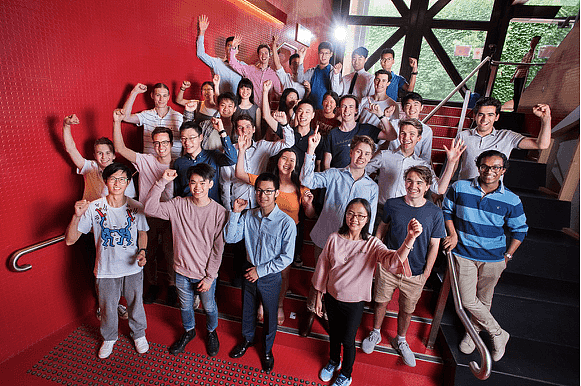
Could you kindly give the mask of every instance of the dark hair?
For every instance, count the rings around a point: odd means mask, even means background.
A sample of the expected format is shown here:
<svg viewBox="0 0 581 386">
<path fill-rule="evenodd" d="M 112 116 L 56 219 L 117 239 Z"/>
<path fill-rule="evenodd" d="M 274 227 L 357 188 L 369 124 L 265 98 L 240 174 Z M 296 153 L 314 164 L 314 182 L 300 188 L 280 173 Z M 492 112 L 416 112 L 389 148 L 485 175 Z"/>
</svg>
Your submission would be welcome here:
<svg viewBox="0 0 581 386">
<path fill-rule="evenodd" d="M 280 173 L 278 169 L 278 162 L 284 153 L 289 152 L 294 153 L 296 157 L 295 168 L 291 172 L 291 181 L 295 187 L 296 193 L 300 203 L 301 192 L 300 194 L 300 189 L 299 172 L 300 174 L 299 165 L 299 156 L 296 150 L 292 148 L 285 148 L 280 151 L 274 156 L 269 158 L 266 169 L 268 172 L 280 178 Z"/>
<path fill-rule="evenodd" d="M 272 51 L 269 45 L 265 44 L 260 44 L 257 48 L 256 52 L 257 52 L 258 55 L 259 53 L 259 52 L 262 48 L 266 48 L 268 51 L 270 55 L 272 55 Z"/>
<path fill-rule="evenodd" d="M 405 170 L 404 175 L 404 180 L 408 178 L 406 177 L 412 172 L 416 173 L 426 184 L 426 185 L 431 186 L 432 180 L 432 171 L 428 167 L 420 165 L 416 165 L 409 168 Z"/>
<path fill-rule="evenodd" d="M 251 94 L 249 98 L 250 103 L 254 104 L 254 90 L 253 83 L 248 78 L 244 77 L 243 77 L 238 84 L 237 88 L 236 97 L 236 102 L 239 106 L 240 102 L 241 104 L 242 98 L 240 94 L 240 89 L 243 87 L 249 88 L 251 90 Z"/>
<path fill-rule="evenodd" d="M 476 115 L 479 111 L 481 107 L 490 106 L 494 106 L 496 109 L 496 115 L 500 114 L 502 103 L 501 105 L 500 101 L 494 98 L 490 97 L 481 97 L 476 103 L 473 109 L 473 114 Z"/>
<path fill-rule="evenodd" d="M 180 127 L 180 134 L 184 131 L 188 129 L 194 129 L 198 135 L 201 135 L 202 134 L 202 130 L 196 122 L 192 120 L 193 121 L 184 121 Z"/>
<path fill-rule="evenodd" d="M 205 180 L 212 181 L 215 175 L 215 169 L 211 166 L 206 163 L 200 163 L 187 168 L 187 174 L 188 184 L 193 174 L 197 175 L 201 177 Z"/>
<path fill-rule="evenodd" d="M 484 158 L 497 157 L 501 158 L 503 162 L 503 167 L 504 169 L 508 168 L 508 160 L 505 154 L 499 151 L 495 150 L 488 150 L 479 154 L 479 155 L 476 160 L 476 165 L 478 168 L 481 164 L 481 163 Z"/>
<path fill-rule="evenodd" d="M 273 183 L 275 189 L 278 190 L 280 189 L 280 182 L 279 177 L 271 173 L 265 172 L 266 173 L 261 173 L 257 178 L 255 182 L 255 188 L 257 188 L 260 182 L 264 182 L 269 181 Z"/>
<path fill-rule="evenodd" d="M 113 143 L 109 138 L 105 137 L 102 137 L 94 141 L 94 149 L 95 149 L 97 145 L 107 145 L 114 154 L 115 152 L 115 148 Z"/>
<path fill-rule="evenodd" d="M 415 92 L 409 92 L 403 97 L 401 102 L 402 106 L 406 104 L 405 103 L 409 101 L 409 100 L 418 101 L 423 105 L 423 99 L 421 95 Z"/>
<path fill-rule="evenodd" d="M 355 101 L 356 106 L 356 110 L 358 110 L 359 105 L 359 101 L 358 101 L 357 97 L 351 94 L 345 94 L 347 95 L 343 95 L 339 100 L 338 106 L 340 106 L 343 100 L 347 99 L 351 99 Z"/>
<path fill-rule="evenodd" d="M 314 102 L 309 99 L 302 99 L 297 103 L 296 108 L 298 109 L 299 106 L 304 104 L 308 104 L 309 105 L 313 108 L 313 113 L 316 109 Z"/>
<path fill-rule="evenodd" d="M 201 88 L 202 90 L 205 85 L 210 85 L 213 91 L 215 91 L 214 85 L 212 81 L 207 81 L 203 82 L 200 88 L 200 90 Z"/>
<path fill-rule="evenodd" d="M 368 57 L 368 49 L 364 47 L 358 47 L 353 51 L 352 56 L 354 55 L 358 55 L 363 57 L 366 58 Z"/>
<path fill-rule="evenodd" d="M 319 52 L 323 49 L 328 49 L 332 52 L 334 51 L 332 43 L 326 41 L 322 41 L 318 46 L 318 52 Z"/>
<path fill-rule="evenodd" d="M 254 128 L 255 124 L 255 123 L 253 118 L 247 114 L 241 114 L 235 118 L 233 122 L 235 131 L 237 127 L 239 121 L 244 120 L 249 121 Z"/>
<path fill-rule="evenodd" d="M 366 210 L 367 216 L 367 220 L 361 231 L 361 236 L 363 240 L 367 240 L 370 237 L 369 230 L 371 219 L 371 208 L 370 204 L 366 199 L 362 198 L 355 198 L 350 201 L 345 210 L 343 219 L 343 223 L 338 232 L 341 235 L 348 235 L 349 229 L 346 222 L 346 218 L 347 212 L 352 205 L 358 203 L 362 204 Z"/>
<path fill-rule="evenodd" d="M 153 139 L 155 135 L 163 133 L 168 134 L 170 142 L 174 143 L 173 142 L 173 132 L 171 129 L 164 127 L 155 127 L 151 134 L 151 138 Z"/>
<path fill-rule="evenodd" d="M 376 78 L 379 75 L 387 75 L 388 77 L 388 79 L 391 83 L 392 77 L 392 73 L 387 71 L 383 69 L 381 69 L 375 72 L 375 74 Z"/>
<path fill-rule="evenodd" d="M 114 162 L 109 165 L 103 170 L 102 177 L 105 182 L 115 173 L 119 171 L 123 171 L 126 175 L 128 182 L 131 180 L 132 174 L 130 168 L 124 164 L 116 162 Z"/>
<path fill-rule="evenodd" d="M 227 37 L 225 41 L 225 48 L 226 46 L 229 42 L 233 42 L 233 41 L 235 37 L 233 36 L 229 36 L 231 37 Z M 228 52 L 227 54 L 229 54 Z"/>
<path fill-rule="evenodd" d="M 289 58 L 289 65 L 290 67 L 291 63 L 295 58 L 300 59 L 300 56 L 296 53 L 294 54 L 292 54 Z"/>
<path fill-rule="evenodd" d="M 404 119 L 400 120 L 398 125 L 400 129 L 405 125 L 410 125 L 416 128 L 418 132 L 418 136 L 419 134 L 421 136 L 423 132 L 423 128 L 422 123 L 418 120 L 414 118 L 410 118 L 412 119 Z"/>
<path fill-rule="evenodd" d="M 224 100 L 231 100 L 237 107 L 237 97 L 231 92 L 226 92 L 220 94 L 217 99 L 217 105 L 218 105 Z"/>
<path fill-rule="evenodd" d="M 380 57 L 381 57 L 386 54 L 391 54 L 393 58 L 395 58 L 395 54 L 393 49 L 391 48 L 386 48 L 382 50 L 381 53 Z"/>
<path fill-rule="evenodd" d="M 166 89 L 169 93 L 169 87 L 163 83 L 157 83 L 153 86 L 152 90 L 154 90 L 158 88 Z"/>
<path fill-rule="evenodd" d="M 326 99 L 328 97 L 326 96 L 331 96 L 334 100 L 336 104 L 336 106 L 339 106 L 339 97 L 337 93 L 333 91 L 327 91 L 323 96 L 322 100 Z"/>
<path fill-rule="evenodd" d="M 297 100 L 299 96 L 299 95 L 296 89 L 292 88 L 285 88 L 282 93 L 279 101 L 279 105 L 277 111 L 282 111 L 287 112 L 289 108 L 287 105 L 286 100 L 289 94 L 293 92 L 297 95 Z"/>
</svg>

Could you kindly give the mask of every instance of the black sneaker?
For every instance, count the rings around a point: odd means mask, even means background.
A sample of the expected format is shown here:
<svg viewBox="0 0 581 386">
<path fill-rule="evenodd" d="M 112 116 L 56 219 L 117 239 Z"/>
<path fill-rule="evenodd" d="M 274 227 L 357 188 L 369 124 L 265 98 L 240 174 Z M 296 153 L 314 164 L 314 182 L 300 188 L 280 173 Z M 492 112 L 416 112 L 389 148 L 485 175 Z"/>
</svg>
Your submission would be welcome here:
<svg viewBox="0 0 581 386">
<path fill-rule="evenodd" d="M 185 351 L 186 346 L 196 335 L 195 329 L 191 329 L 193 330 L 187 331 L 175 342 L 175 343 L 170 346 L 169 351 L 172 355 L 176 355 Z"/>
<path fill-rule="evenodd" d="M 213 357 L 217 355 L 219 351 L 219 343 L 218 336 L 216 330 L 213 331 L 209 332 L 208 333 L 206 342 L 207 354 L 211 357 Z"/>
</svg>

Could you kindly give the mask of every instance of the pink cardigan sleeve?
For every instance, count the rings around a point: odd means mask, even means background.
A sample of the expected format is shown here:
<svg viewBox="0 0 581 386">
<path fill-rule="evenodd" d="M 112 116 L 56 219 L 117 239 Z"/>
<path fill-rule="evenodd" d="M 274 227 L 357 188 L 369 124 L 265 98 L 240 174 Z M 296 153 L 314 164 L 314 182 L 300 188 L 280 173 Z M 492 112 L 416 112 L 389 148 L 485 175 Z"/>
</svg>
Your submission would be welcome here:
<svg viewBox="0 0 581 386">
<path fill-rule="evenodd" d="M 402 274 L 406 277 L 411 277 L 412 274 L 408 259 L 406 257 L 403 261 L 398 254 L 397 251 L 388 249 L 386 245 L 381 242 L 382 241 L 377 240 L 376 249 L 376 255 L 377 261 L 381 263 L 384 268 L 385 269 L 394 274 Z"/>
</svg>

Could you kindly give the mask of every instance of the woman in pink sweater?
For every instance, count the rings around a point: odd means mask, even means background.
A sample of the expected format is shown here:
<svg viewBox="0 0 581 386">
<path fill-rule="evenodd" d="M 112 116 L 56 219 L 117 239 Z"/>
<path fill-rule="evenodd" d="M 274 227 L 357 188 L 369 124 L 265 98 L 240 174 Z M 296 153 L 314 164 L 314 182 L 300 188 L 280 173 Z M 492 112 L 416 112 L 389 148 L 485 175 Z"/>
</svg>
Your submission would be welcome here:
<svg viewBox="0 0 581 386">
<path fill-rule="evenodd" d="M 355 356 L 355 336 L 362 317 L 365 302 L 371 301 L 371 288 L 375 266 L 378 261 L 391 272 L 412 276 L 407 257 L 416 239 L 422 233 L 422 226 L 415 218 L 408 223 L 408 234 L 398 251 L 390 250 L 377 238 L 369 234 L 371 208 L 368 200 L 356 198 L 349 203 L 345 212 L 343 223 L 339 231 L 330 235 L 318 261 L 312 281 L 314 287 L 317 291 L 315 311 L 322 317 L 323 295 L 329 322 L 330 360 L 320 373 L 320 379 L 326 382 L 332 378 L 335 371 L 339 369 L 341 362 L 341 345 L 343 345 L 343 364 L 339 375 L 333 384 L 337 386 L 347 386 L 351 384 L 351 374 Z"/>
</svg>

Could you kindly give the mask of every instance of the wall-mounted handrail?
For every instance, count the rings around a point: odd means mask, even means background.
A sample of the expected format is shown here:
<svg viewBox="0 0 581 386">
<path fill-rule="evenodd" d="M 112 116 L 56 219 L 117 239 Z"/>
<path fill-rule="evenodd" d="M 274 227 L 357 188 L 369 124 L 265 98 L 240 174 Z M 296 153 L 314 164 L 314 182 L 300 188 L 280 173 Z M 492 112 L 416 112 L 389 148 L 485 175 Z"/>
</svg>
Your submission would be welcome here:
<svg viewBox="0 0 581 386">
<path fill-rule="evenodd" d="M 19 265 L 18 261 L 20 257 L 26 254 L 39 250 L 43 248 L 62 241 L 66 238 L 64 234 L 32 245 L 18 250 L 11 254 L 10 259 L 10 266 L 14 272 L 23 272 L 31 269 L 33 265 L 27 264 L 23 265 Z"/>
<path fill-rule="evenodd" d="M 455 93 L 459 91 L 476 72 L 486 63 L 491 60 L 491 56 L 487 56 L 487 57 L 483 59 L 479 65 L 461 82 L 457 85 L 455 89 L 450 92 L 447 97 L 442 100 L 422 121 L 423 123 L 427 123 L 428 120 L 446 103 L 450 100 Z"/>
<path fill-rule="evenodd" d="M 475 377 L 481 380 L 485 380 L 489 378 L 491 371 L 492 360 L 489 351 L 470 321 L 463 308 L 461 300 L 458 286 L 456 270 L 454 262 L 454 257 L 451 251 L 446 252 L 447 256 L 449 273 L 450 273 L 450 283 L 454 301 L 456 312 L 458 315 L 467 332 L 475 343 L 481 358 L 481 363 L 479 366 L 474 360 L 469 363 L 470 368 Z"/>
</svg>

